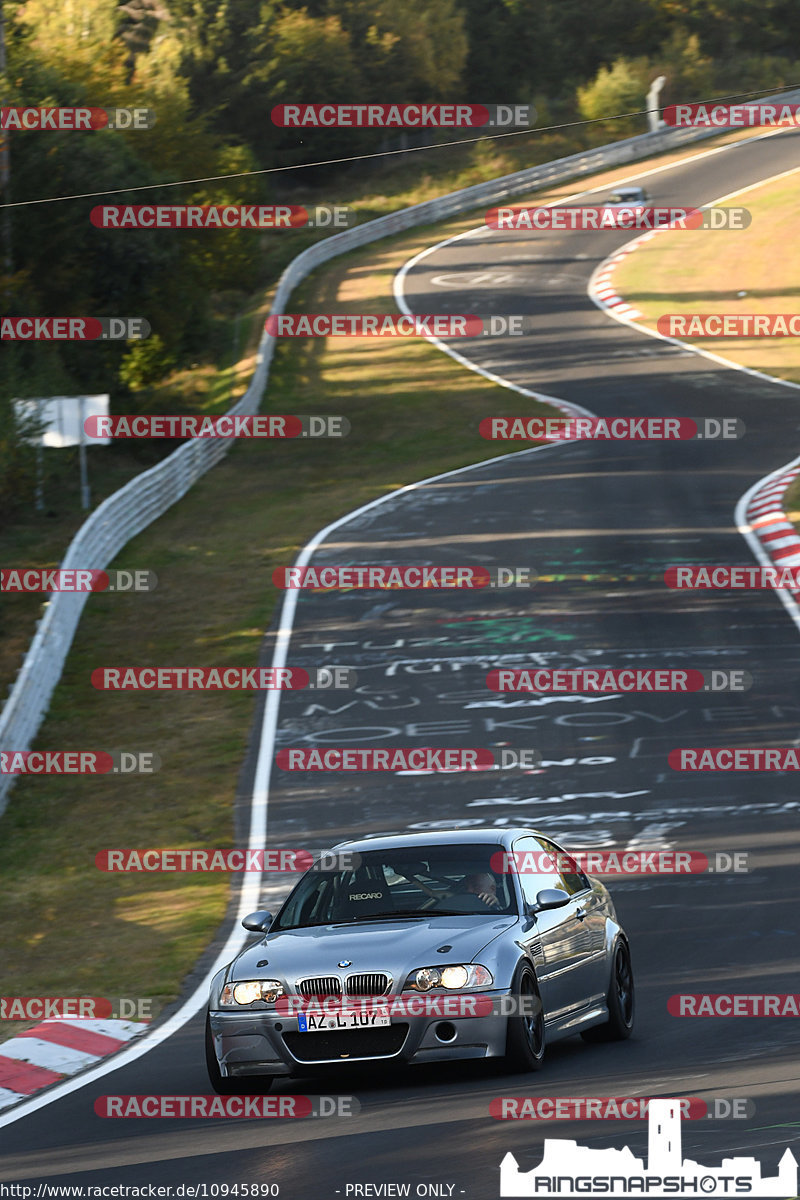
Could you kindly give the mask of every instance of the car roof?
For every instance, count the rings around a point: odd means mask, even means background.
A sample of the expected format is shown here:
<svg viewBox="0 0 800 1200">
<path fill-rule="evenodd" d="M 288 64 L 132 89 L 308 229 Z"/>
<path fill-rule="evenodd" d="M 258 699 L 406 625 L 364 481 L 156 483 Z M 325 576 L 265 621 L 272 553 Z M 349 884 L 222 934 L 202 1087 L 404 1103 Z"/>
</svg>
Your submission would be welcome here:
<svg viewBox="0 0 800 1200">
<path fill-rule="evenodd" d="M 488 843 L 502 847 L 509 847 L 519 836 L 526 835 L 549 837 L 549 835 L 528 827 L 514 827 L 494 828 L 490 827 L 474 828 L 453 827 L 449 829 L 440 829 L 409 833 L 380 835 L 341 842 L 334 846 L 333 850 L 347 849 L 353 851 L 360 851 L 402 848 L 412 849 L 424 845 L 430 846 L 460 844 L 467 846 Z"/>
<path fill-rule="evenodd" d="M 643 194 L 643 188 L 639 186 L 632 186 L 630 187 L 616 188 L 613 194 L 625 196 L 626 195 L 639 195 Z"/>
</svg>

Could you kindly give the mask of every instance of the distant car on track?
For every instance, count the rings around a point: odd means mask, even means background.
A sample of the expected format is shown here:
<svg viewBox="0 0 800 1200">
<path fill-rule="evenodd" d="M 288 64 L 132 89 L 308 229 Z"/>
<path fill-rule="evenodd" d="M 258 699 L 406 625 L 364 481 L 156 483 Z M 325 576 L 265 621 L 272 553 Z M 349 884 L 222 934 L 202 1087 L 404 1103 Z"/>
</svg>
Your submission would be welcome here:
<svg viewBox="0 0 800 1200">
<path fill-rule="evenodd" d="M 584 874 L 549 837 L 532 829 L 479 830 L 475 828 L 370 838 L 342 843 L 333 849 L 350 864 L 341 869 L 308 871 L 298 882 L 274 918 L 267 912 L 252 913 L 241 924 L 264 937 L 248 946 L 212 980 L 206 1023 L 206 1058 L 212 1086 L 223 1095 L 263 1088 L 272 1080 L 360 1064 L 440 1062 L 498 1057 L 507 1069 L 526 1072 L 541 1068 L 547 1043 L 579 1033 L 588 1041 L 627 1039 L 634 1025 L 634 987 L 629 944 L 604 883 Z"/>
<path fill-rule="evenodd" d="M 637 213 L 641 212 L 649 204 L 649 196 L 644 188 L 637 186 L 631 186 L 618 189 L 602 203 L 605 210 L 621 209 L 632 210 Z"/>
<path fill-rule="evenodd" d="M 632 186 L 619 189 L 615 192 L 604 202 L 606 206 L 632 206 L 649 203 L 649 196 L 644 188 L 637 186 Z"/>
</svg>

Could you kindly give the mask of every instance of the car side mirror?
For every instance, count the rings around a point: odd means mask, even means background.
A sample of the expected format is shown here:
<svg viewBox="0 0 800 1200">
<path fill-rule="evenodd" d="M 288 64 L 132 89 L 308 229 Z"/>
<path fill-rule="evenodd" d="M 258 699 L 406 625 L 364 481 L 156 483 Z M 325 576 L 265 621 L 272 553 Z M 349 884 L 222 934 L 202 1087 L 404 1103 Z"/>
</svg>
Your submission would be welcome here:
<svg viewBox="0 0 800 1200">
<path fill-rule="evenodd" d="M 273 920 L 273 915 L 269 912 L 265 910 L 259 910 L 246 916 L 241 922 L 242 926 L 249 931 L 261 933 L 266 933 Z"/>
<path fill-rule="evenodd" d="M 569 903 L 570 897 L 567 893 L 560 889 L 552 888 L 548 888 L 538 892 L 534 906 L 530 906 L 530 910 L 533 915 L 539 912 L 560 908 Z"/>
</svg>

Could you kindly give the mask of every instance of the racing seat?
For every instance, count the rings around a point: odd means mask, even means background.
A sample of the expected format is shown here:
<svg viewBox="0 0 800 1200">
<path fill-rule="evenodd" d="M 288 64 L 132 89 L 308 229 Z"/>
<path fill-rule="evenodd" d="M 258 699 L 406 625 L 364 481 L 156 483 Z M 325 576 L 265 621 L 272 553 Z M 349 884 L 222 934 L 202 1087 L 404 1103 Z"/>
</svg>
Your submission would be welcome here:
<svg viewBox="0 0 800 1200">
<path fill-rule="evenodd" d="M 332 911 L 332 921 L 343 920 L 362 915 L 370 915 L 394 910 L 392 897 L 384 880 L 371 877 L 365 870 L 361 869 L 355 873 L 352 883 L 340 883 L 338 896 Z"/>
</svg>

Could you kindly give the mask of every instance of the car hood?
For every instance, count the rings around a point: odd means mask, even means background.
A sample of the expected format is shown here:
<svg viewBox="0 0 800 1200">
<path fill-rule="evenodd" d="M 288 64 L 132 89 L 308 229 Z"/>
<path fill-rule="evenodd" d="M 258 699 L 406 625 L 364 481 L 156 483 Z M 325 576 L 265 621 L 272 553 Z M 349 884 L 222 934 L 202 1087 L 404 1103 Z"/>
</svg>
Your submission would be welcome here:
<svg viewBox="0 0 800 1200">
<path fill-rule="evenodd" d="M 229 977 L 232 981 L 277 977 L 291 985 L 297 979 L 312 975 L 341 975 L 365 972 L 384 972 L 392 976 L 396 987 L 401 987 L 408 973 L 416 968 L 432 965 L 474 961 L 489 943 L 517 924 L 519 918 L 511 915 L 488 918 L 460 915 L 455 917 L 433 916 L 423 919 L 396 919 L 358 924 L 319 926 L 268 934 L 264 940 L 247 948 L 232 962 Z M 444 945 L 452 948 L 444 953 L 437 953 Z M 348 961 L 347 968 L 339 968 L 340 961 Z"/>
</svg>

